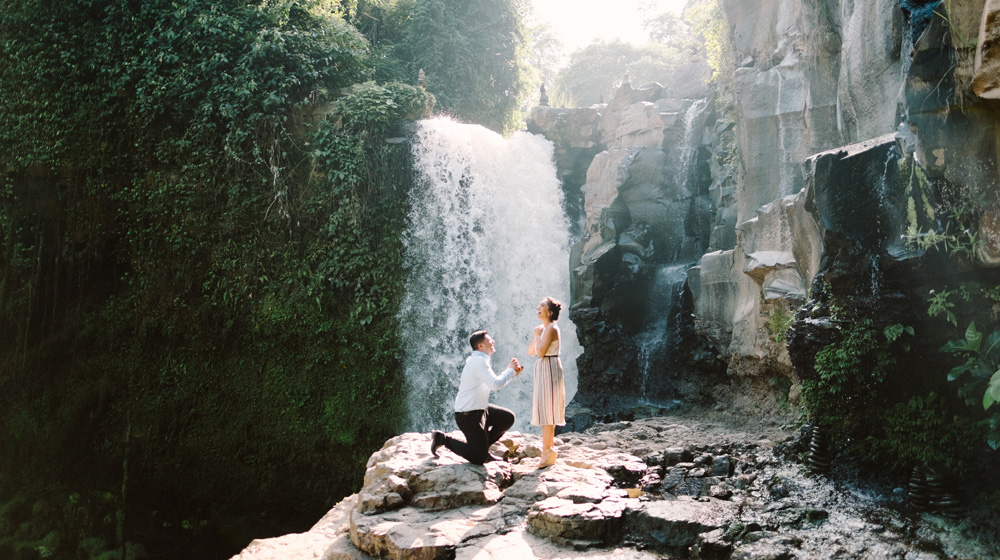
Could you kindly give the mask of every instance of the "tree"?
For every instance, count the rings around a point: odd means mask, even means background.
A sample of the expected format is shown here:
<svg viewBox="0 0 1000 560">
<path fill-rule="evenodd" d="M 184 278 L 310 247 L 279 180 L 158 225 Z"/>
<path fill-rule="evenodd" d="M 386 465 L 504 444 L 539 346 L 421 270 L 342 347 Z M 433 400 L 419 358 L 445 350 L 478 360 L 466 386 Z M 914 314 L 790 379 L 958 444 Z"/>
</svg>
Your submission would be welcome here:
<svg viewBox="0 0 1000 560">
<path fill-rule="evenodd" d="M 598 41 L 572 54 L 568 65 L 557 74 L 556 85 L 576 106 L 585 106 L 609 100 L 615 89 L 621 85 L 623 76 L 628 73 L 631 83 L 639 85 L 651 82 L 663 82 L 684 60 L 682 52 L 672 46 L 650 43 L 638 46 L 617 40 L 609 42 Z"/>
<path fill-rule="evenodd" d="M 564 46 L 561 41 L 557 38 L 548 24 L 540 24 L 529 29 L 530 47 L 530 65 L 533 71 L 532 91 L 537 91 L 540 85 L 545 85 L 550 92 L 549 97 L 553 104 L 557 104 L 551 91 L 555 84 L 557 74 L 565 59 Z"/>
<path fill-rule="evenodd" d="M 526 37 L 523 21 L 525 6 L 523 0 L 417 0 L 399 48 L 401 58 L 408 61 L 413 76 L 419 68 L 426 73 L 428 90 L 435 95 L 439 108 L 467 122 L 477 123 L 501 132 L 507 132 L 520 127 L 519 109 L 530 88 L 528 67 L 526 63 Z"/>
</svg>

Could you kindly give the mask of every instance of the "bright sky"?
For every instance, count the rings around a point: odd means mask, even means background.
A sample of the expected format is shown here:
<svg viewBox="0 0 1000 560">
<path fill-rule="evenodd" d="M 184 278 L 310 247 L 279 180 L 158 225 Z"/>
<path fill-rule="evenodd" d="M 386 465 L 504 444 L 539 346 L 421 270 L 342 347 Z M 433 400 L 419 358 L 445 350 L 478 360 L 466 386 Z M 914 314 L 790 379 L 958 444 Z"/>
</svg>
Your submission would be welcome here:
<svg viewBox="0 0 1000 560">
<path fill-rule="evenodd" d="M 618 38 L 624 41 L 644 43 L 646 36 L 642 28 L 642 16 L 639 11 L 640 6 L 655 6 L 656 14 L 668 10 L 679 15 L 688 0 L 532 0 L 536 17 L 542 22 L 549 23 L 553 30 L 565 44 L 567 54 L 586 46 L 596 39 L 601 38 L 610 40 Z"/>
</svg>

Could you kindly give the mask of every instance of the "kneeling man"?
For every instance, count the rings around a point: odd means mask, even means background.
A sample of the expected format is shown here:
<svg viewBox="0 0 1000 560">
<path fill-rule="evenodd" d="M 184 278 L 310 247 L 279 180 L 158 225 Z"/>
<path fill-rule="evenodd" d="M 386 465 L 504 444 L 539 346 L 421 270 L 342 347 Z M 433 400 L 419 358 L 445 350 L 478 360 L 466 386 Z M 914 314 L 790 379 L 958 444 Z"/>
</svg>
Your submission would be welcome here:
<svg viewBox="0 0 1000 560">
<path fill-rule="evenodd" d="M 491 365 L 491 356 L 495 351 L 495 342 L 485 330 L 478 330 L 469 337 L 473 352 L 467 359 L 461 375 L 459 390 L 455 400 L 455 415 L 456 423 L 465 436 L 466 442 L 452 438 L 439 431 L 433 431 L 431 451 L 436 458 L 438 448 L 443 446 L 472 463 L 480 465 L 499 459 L 488 452 L 489 448 L 514 424 L 515 416 L 513 412 L 505 408 L 489 404 L 490 392 L 504 387 L 523 370 L 515 357 L 511 359 L 507 368 L 499 375 L 495 374 Z"/>
</svg>

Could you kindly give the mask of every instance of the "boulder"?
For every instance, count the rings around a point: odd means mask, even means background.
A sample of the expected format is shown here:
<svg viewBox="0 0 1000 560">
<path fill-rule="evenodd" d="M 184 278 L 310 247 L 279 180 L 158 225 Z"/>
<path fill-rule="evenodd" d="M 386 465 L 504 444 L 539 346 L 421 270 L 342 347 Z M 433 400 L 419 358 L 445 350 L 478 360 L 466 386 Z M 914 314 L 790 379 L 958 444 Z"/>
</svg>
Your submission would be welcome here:
<svg viewBox="0 0 1000 560">
<path fill-rule="evenodd" d="M 576 502 L 570 499 L 559 497 L 549 498 L 533 505 L 528 515 L 528 528 L 533 533 L 560 542 L 570 544 L 574 541 L 609 544 L 617 542 L 622 537 L 624 513 L 630 500 L 622 495 L 605 497 L 599 502 L 586 501 Z"/>
<path fill-rule="evenodd" d="M 811 478 L 801 465 L 782 459 L 774 442 L 789 439 L 787 429 L 752 424 L 748 418 L 719 424 L 689 418 L 661 417 L 593 426 L 585 432 L 560 434 L 555 443 L 560 458 L 554 466 L 538 469 L 540 437 L 509 433 L 504 440 L 512 450 L 509 463 L 470 465 L 444 449 L 438 459 L 429 456 L 429 434 L 404 434 L 388 441 L 368 465 L 379 473 L 358 493 L 341 501 L 307 532 L 254 541 L 233 560 L 283 560 L 287 559 L 348 560 L 396 559 L 531 560 L 543 559 L 650 560 L 674 554 L 708 558 L 748 557 L 768 558 L 767 553 L 793 551 L 801 558 L 827 558 L 830 543 L 837 543 L 842 557 L 915 557 L 921 547 L 935 547 L 954 557 L 995 557 L 964 535 L 951 534 L 962 542 L 960 550 L 938 539 L 950 530 L 927 525 L 918 540 L 889 541 L 884 536 L 911 523 L 894 509 L 882 509 L 868 497 L 825 479 Z M 691 494 L 731 494 L 731 500 L 666 495 L 662 498 L 639 488 L 620 488 L 606 467 L 622 464 L 639 464 L 637 457 L 645 456 L 651 479 L 669 454 L 678 487 Z M 494 485 L 501 495 L 497 502 L 461 505 L 461 498 L 418 507 L 415 503 L 421 495 L 453 496 L 447 485 L 479 487 L 478 496 Z M 411 502 L 390 510 L 362 509 L 360 495 L 368 495 L 376 505 L 378 493 L 401 495 L 402 480 L 413 493 Z M 726 463 L 737 465 L 735 477 L 721 476 Z M 391 466 L 395 471 L 389 476 L 382 472 Z M 461 470 L 480 473 L 472 478 Z"/>
<path fill-rule="evenodd" d="M 356 511 L 351 514 L 350 537 L 355 547 L 373 556 L 398 560 L 427 560 L 446 557 L 463 541 L 492 534 L 505 527 L 499 506 L 479 508 L 472 507 L 441 511 L 430 511 L 409 507 L 378 515 L 365 515 Z"/>
<path fill-rule="evenodd" d="M 660 548 L 685 548 L 696 544 L 699 535 L 719 529 L 734 519 L 739 507 L 733 503 L 709 498 L 699 502 L 689 498 L 679 498 L 675 500 L 649 501 L 628 510 L 627 517 L 631 534 L 637 536 L 646 544 Z"/>
</svg>

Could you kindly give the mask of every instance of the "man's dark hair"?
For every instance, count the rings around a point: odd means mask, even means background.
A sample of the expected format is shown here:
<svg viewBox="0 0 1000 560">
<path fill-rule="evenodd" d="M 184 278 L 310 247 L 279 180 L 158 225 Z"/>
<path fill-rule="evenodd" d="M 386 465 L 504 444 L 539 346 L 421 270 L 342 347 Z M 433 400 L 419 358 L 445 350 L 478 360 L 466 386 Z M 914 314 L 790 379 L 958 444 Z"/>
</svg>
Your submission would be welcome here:
<svg viewBox="0 0 1000 560">
<path fill-rule="evenodd" d="M 473 350 L 477 350 L 479 345 L 485 338 L 488 334 L 486 330 L 478 330 L 473 332 L 469 340 L 471 346 Z"/>
</svg>

